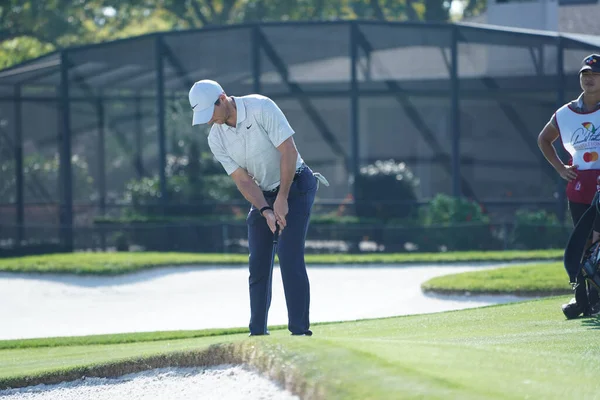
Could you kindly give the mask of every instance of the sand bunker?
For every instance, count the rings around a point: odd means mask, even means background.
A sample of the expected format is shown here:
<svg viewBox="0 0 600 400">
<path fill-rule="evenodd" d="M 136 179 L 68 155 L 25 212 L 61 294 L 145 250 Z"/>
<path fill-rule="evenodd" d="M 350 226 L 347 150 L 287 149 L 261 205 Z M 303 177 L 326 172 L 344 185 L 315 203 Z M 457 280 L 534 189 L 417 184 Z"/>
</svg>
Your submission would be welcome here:
<svg viewBox="0 0 600 400">
<path fill-rule="evenodd" d="M 216 400 L 238 400 L 242 399 L 263 400 L 299 400 L 299 398 L 272 381 L 265 378 L 248 366 L 222 365 L 208 368 L 162 368 L 123 376 L 119 378 L 89 378 L 52 385 L 38 385 L 25 388 L 0 391 L 0 399 L 5 400 L 149 400 L 187 400 L 191 399 Z"/>
</svg>

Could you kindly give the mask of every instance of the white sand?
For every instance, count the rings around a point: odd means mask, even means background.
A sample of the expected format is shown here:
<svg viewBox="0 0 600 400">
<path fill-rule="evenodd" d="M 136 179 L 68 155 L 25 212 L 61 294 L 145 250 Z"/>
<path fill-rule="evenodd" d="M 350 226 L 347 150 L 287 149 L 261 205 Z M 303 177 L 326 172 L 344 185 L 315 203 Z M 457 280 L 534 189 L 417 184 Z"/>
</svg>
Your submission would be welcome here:
<svg viewBox="0 0 600 400">
<path fill-rule="evenodd" d="M 11 339 L 58 336 L 72 336 L 146 331 L 244 327 L 248 325 L 249 315 L 248 278 L 247 267 L 223 268 L 177 267 L 151 270 L 124 276 L 111 277 L 0 273 L 0 339 Z M 332 266 L 309 267 L 308 272 L 311 285 L 311 299 L 310 320 L 314 322 L 349 320 L 446 311 L 523 300 L 514 296 L 445 296 L 425 295 L 419 287 L 423 282 L 436 276 L 499 266 L 498 265 L 464 265 L 399 267 L 380 265 L 372 267 Z M 275 268 L 273 279 L 273 296 L 268 325 L 287 324 L 287 313 L 279 268 Z"/>
<path fill-rule="evenodd" d="M 40 385 L 19 389 L 0 391 L 0 399 L 5 400 L 143 400 L 188 400 L 193 399 L 212 400 L 238 400 L 242 399 L 263 400 L 298 400 L 299 398 L 247 367 L 228 365 L 206 368 L 164 368 L 126 375 L 117 379 L 97 378 L 89 378 L 52 385 Z"/>
</svg>

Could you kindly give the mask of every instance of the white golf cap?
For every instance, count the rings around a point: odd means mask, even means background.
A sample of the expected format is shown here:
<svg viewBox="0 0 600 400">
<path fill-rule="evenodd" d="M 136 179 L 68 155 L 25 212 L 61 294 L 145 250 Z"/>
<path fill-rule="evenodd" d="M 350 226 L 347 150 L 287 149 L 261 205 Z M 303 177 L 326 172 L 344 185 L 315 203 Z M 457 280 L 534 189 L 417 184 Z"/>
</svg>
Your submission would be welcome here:
<svg viewBox="0 0 600 400">
<path fill-rule="evenodd" d="M 223 92 L 222 87 L 216 82 L 212 80 L 201 80 L 196 82 L 195 82 L 189 92 L 189 99 L 193 112 L 193 118 L 192 125 L 204 124 L 210 121 L 214 112 L 214 104 Z"/>
</svg>

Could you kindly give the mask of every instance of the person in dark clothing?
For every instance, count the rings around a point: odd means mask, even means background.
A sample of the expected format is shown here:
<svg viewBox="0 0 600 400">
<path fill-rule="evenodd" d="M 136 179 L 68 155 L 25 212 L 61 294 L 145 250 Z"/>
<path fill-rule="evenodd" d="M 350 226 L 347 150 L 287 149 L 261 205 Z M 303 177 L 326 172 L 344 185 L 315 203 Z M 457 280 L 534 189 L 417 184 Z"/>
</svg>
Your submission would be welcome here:
<svg viewBox="0 0 600 400">
<path fill-rule="evenodd" d="M 575 226 L 591 204 L 595 194 L 600 188 L 600 55 L 592 54 L 584 58 L 579 72 L 580 84 L 582 92 L 578 98 L 566 104 L 557 110 L 538 136 L 538 146 L 547 160 L 562 178 L 568 181 L 566 189 L 568 205 Z M 599 297 L 596 288 L 587 283 L 580 271 L 574 286 L 575 297 L 569 303 L 562 306 L 563 313 L 570 319 L 581 315 L 588 316 L 596 314 L 599 309 Z M 566 151 L 570 154 L 571 158 L 567 165 L 560 160 L 552 143 L 559 138 Z M 596 218 L 592 235 L 589 239 L 588 247 L 600 239 L 600 218 Z M 596 214 L 591 214 L 590 218 L 594 218 Z"/>
</svg>

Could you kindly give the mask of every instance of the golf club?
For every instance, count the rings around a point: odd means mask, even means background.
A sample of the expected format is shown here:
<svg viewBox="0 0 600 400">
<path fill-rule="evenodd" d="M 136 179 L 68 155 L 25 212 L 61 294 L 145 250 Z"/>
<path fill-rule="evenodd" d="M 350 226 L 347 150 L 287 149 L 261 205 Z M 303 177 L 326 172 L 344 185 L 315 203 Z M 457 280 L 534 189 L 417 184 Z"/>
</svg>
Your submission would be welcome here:
<svg viewBox="0 0 600 400">
<path fill-rule="evenodd" d="M 275 256 L 277 252 L 278 239 L 279 233 L 279 227 L 277 223 L 276 225 L 276 229 L 273 236 L 273 244 L 271 260 L 271 271 L 273 270 L 274 266 Z"/>
</svg>

